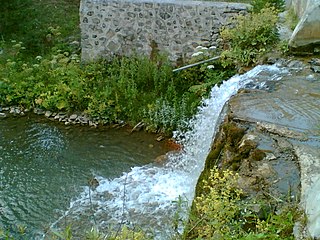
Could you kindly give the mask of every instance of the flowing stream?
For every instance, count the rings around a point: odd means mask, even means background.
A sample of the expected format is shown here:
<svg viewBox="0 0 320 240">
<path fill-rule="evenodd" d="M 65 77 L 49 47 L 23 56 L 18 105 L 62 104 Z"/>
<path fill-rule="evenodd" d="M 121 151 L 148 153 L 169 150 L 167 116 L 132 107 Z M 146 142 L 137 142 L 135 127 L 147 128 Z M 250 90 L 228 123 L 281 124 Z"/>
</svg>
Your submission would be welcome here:
<svg viewBox="0 0 320 240">
<path fill-rule="evenodd" d="M 233 77 L 218 87 L 213 88 L 208 99 L 204 100 L 195 117 L 189 122 L 190 130 L 184 133 L 175 132 L 175 138 L 184 146 L 182 151 L 178 153 L 169 153 L 167 162 L 162 164 L 152 163 L 139 158 L 149 159 L 138 152 L 142 144 L 134 145 L 136 156 L 126 149 L 126 143 L 119 148 L 118 142 L 112 145 L 117 155 L 122 155 L 115 160 L 110 150 L 104 151 L 104 147 L 111 143 L 101 143 L 96 146 L 91 146 L 88 138 L 80 143 L 78 137 L 72 141 L 64 136 L 59 129 L 38 123 L 30 123 L 27 129 L 20 130 L 20 136 L 11 136 L 11 130 L 0 126 L 0 149 L 2 153 L 0 159 L 1 167 L 0 176 L 1 180 L 0 191 L 1 195 L 0 204 L 3 213 L 0 220 L 5 226 L 16 220 L 15 215 L 20 216 L 20 222 L 32 226 L 39 232 L 39 223 L 51 221 L 50 229 L 63 228 L 71 224 L 79 235 L 95 226 L 105 231 L 111 227 L 116 227 L 122 224 L 141 227 L 145 230 L 151 232 L 159 239 L 167 239 L 174 230 L 172 220 L 178 208 L 181 219 L 186 218 L 186 212 L 194 197 L 196 184 L 202 170 L 214 136 L 223 114 L 223 108 L 225 104 L 240 88 L 248 86 L 262 88 L 265 83 L 257 80 L 259 75 L 265 75 L 269 81 L 279 79 L 283 70 L 275 66 L 258 66 L 245 74 Z M 86 181 L 90 176 L 94 176 L 99 182 L 98 186 L 94 188 L 89 186 Z M 90 158 L 94 163 L 94 167 L 87 162 L 78 160 L 80 158 Z M 72 145 L 77 145 L 80 151 L 74 153 Z M 28 208 L 29 204 L 36 205 L 37 211 Z M 27 143 L 30 134 L 37 138 Z M 56 198 L 60 199 L 56 205 L 50 203 Z M 70 161 L 66 161 L 67 155 L 73 155 Z M 49 215 L 38 213 L 46 210 Z M 117 166 L 116 161 L 125 161 Z M 7 142 L 7 146 L 2 146 L 3 141 Z M 44 234 L 39 239 L 48 236 Z M 7 173 L 10 164 L 11 170 Z M 62 177 L 65 173 L 68 177 Z M 178 231 L 182 230 L 181 225 Z"/>
</svg>

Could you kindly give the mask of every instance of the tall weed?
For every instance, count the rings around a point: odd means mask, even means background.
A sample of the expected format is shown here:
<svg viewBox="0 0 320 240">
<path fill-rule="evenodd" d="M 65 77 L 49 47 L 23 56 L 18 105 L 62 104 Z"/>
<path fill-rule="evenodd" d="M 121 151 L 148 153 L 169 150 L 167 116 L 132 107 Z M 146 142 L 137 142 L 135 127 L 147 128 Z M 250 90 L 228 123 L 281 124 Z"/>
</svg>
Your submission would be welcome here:
<svg viewBox="0 0 320 240">
<path fill-rule="evenodd" d="M 222 57 L 224 66 L 229 66 L 233 65 L 238 66 L 248 66 L 257 63 L 261 57 L 267 52 L 271 50 L 273 45 L 278 41 L 278 34 L 276 26 L 278 19 L 278 11 L 272 7 L 262 9 L 259 13 L 250 13 L 244 16 L 240 15 L 233 22 L 233 28 L 224 28 L 221 32 L 221 36 L 224 42 L 224 50 L 222 53 Z"/>
</svg>

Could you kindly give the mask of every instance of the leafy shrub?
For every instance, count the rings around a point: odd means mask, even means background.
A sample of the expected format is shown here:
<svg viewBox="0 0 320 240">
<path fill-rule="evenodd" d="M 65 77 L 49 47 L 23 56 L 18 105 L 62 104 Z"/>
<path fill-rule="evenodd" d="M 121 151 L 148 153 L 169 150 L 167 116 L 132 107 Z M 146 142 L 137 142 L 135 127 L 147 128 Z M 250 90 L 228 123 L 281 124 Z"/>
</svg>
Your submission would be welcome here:
<svg viewBox="0 0 320 240">
<path fill-rule="evenodd" d="M 221 71 L 221 64 L 216 64 L 217 68 L 209 69 L 205 65 L 182 72 L 172 73 L 172 66 L 165 56 L 157 56 L 155 62 L 143 56 L 121 57 L 115 58 L 107 62 L 103 61 L 81 66 L 78 54 L 66 51 L 58 50 L 53 46 L 50 55 L 42 56 L 37 56 L 29 62 L 20 57 L 20 52 L 24 50 L 23 43 L 12 42 L 11 54 L 4 64 L 0 64 L 0 104 L 10 106 L 16 105 L 26 108 L 40 108 L 45 110 L 71 112 L 78 111 L 85 112 L 91 117 L 108 124 L 123 121 L 128 122 L 132 125 L 144 120 L 150 130 L 168 132 L 186 127 L 186 122 L 195 113 L 202 98 L 206 97 L 212 86 L 229 77 L 231 73 L 227 71 Z M 50 31 L 58 36 L 59 28 L 52 28 Z"/>
<path fill-rule="evenodd" d="M 0 8 L 0 17 L 5 20 L 0 22 L 0 39 L 5 41 L 3 56 L 0 55 L 0 62 L 2 57 L 7 58 L 7 50 L 10 51 L 10 39 L 18 39 L 24 43 L 26 49 L 21 57 L 29 60 L 38 55 L 42 55 L 43 56 L 51 52 L 51 47 L 59 45 L 59 49 L 66 48 L 70 48 L 71 46 L 68 42 L 80 39 L 79 18 L 79 0 L 54 0 L 56 1 L 46 0 L 39 1 L 37 0 L 16 0 L 12 1 L 2 1 Z"/>
<path fill-rule="evenodd" d="M 278 10 L 279 11 L 283 11 L 285 7 L 285 1 L 283 0 L 253 0 L 251 4 L 252 6 L 251 12 L 257 13 L 261 12 L 262 9 L 272 7 Z"/>
<path fill-rule="evenodd" d="M 182 127 L 184 122 L 194 114 L 201 99 L 197 94 L 188 90 L 192 83 L 181 78 L 180 74 L 173 74 L 171 65 L 164 57 L 161 63 L 151 61 L 146 57 L 137 56 L 116 58 L 109 62 L 92 63 L 84 66 L 80 66 L 78 54 L 53 50 L 52 56 L 46 57 L 37 56 L 32 62 L 26 62 L 19 58 L 19 54 L 15 54 L 4 64 L 0 65 L 1 70 L 0 77 L 0 104 L 9 106 L 16 105 L 26 108 L 40 108 L 53 111 L 84 111 L 94 118 L 98 118 L 102 123 L 112 123 L 125 120 L 133 125 L 142 120 L 149 124 L 155 130 L 170 131 L 178 127 Z"/>
<path fill-rule="evenodd" d="M 222 171 L 215 167 L 211 170 L 207 179 L 203 181 L 203 189 L 200 195 L 195 198 L 192 212 L 190 216 L 190 222 L 186 229 L 185 235 L 183 239 L 226 239 L 224 240 L 238 239 L 246 240 L 253 239 L 294 239 L 293 232 L 293 228 L 296 219 L 301 217 L 301 214 L 296 203 L 286 202 L 286 206 L 282 206 L 277 213 L 270 211 L 262 214 L 253 210 L 254 206 L 260 205 L 261 209 L 265 206 L 269 206 L 270 203 L 265 200 L 260 200 L 253 198 L 244 200 L 242 197 L 242 191 L 238 187 L 238 175 L 229 170 Z"/>
<path fill-rule="evenodd" d="M 231 171 L 227 170 L 223 172 L 219 172 L 217 168 L 212 169 L 208 180 L 204 180 L 204 193 L 195 198 L 195 209 L 201 221 L 195 228 L 195 235 L 201 239 L 226 239 L 225 236 L 232 236 L 235 229 L 231 225 L 233 221 L 238 213 L 239 209 L 238 205 L 240 200 L 241 190 L 236 188 L 237 182 L 237 176 L 232 173 Z"/>
<path fill-rule="evenodd" d="M 245 16 L 238 16 L 233 22 L 234 28 L 224 28 L 221 32 L 221 36 L 224 42 L 224 47 L 225 49 L 222 54 L 224 66 L 234 65 L 239 67 L 244 66 L 248 66 L 257 62 L 259 58 L 269 50 L 271 49 L 278 39 L 278 35 L 276 25 L 278 19 L 277 12 L 273 7 L 263 9 L 258 13 L 250 13 Z"/>
<path fill-rule="evenodd" d="M 103 232 L 101 231 L 96 227 L 92 227 L 90 231 L 86 232 L 85 236 L 82 236 L 82 239 L 93 240 L 151 240 L 151 237 L 147 236 L 147 234 L 140 229 L 133 229 L 129 228 L 126 226 L 121 226 L 117 231 L 113 229 L 107 232 Z M 51 231 L 47 237 L 48 237 L 53 240 L 58 239 L 68 240 L 75 239 L 75 238 L 72 233 L 72 229 L 71 226 L 67 226 L 63 231 Z"/>
</svg>

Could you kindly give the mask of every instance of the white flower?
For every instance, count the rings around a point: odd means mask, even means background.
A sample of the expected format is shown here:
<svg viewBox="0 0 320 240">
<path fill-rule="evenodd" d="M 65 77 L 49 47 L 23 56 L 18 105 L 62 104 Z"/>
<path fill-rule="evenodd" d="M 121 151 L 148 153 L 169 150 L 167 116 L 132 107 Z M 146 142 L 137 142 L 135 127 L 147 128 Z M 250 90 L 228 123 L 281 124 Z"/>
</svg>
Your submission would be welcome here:
<svg viewBox="0 0 320 240">
<path fill-rule="evenodd" d="M 208 48 L 203 46 L 198 46 L 197 45 L 196 50 L 208 50 Z"/>
<path fill-rule="evenodd" d="M 42 56 L 38 56 L 40 55 L 36 56 L 36 60 L 39 61 L 42 59 Z"/>
<path fill-rule="evenodd" d="M 203 54 L 203 52 L 199 52 L 201 51 L 194 53 L 190 56 L 195 57 Z"/>
<path fill-rule="evenodd" d="M 207 69 L 214 69 L 215 68 L 214 65 L 209 65 L 208 64 Z"/>
</svg>

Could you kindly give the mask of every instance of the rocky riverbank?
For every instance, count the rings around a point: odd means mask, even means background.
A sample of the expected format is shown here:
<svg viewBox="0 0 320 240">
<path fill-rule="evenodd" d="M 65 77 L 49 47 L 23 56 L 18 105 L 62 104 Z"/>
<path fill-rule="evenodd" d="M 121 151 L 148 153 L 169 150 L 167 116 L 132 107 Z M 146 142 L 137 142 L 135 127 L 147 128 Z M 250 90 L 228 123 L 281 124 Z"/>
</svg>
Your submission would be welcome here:
<svg viewBox="0 0 320 240">
<path fill-rule="evenodd" d="M 254 89 L 242 90 L 229 101 L 227 108 L 227 116 L 218 133 L 206 162 L 206 166 L 201 178 L 206 178 L 206 171 L 216 165 L 238 171 L 240 175 L 239 185 L 248 196 L 268 198 L 273 202 L 274 209 L 279 209 L 285 200 L 298 201 L 307 218 L 307 222 L 305 225 L 302 218 L 295 226 L 294 233 L 296 239 L 305 239 L 309 236 L 316 238 L 320 238 L 320 188 L 320 74 L 314 70 L 313 64 L 315 60 L 311 61 L 311 65 L 296 60 L 277 62 L 288 71 L 280 79 L 272 79 L 268 73 L 262 73 L 253 81 L 258 83 Z"/>
</svg>

